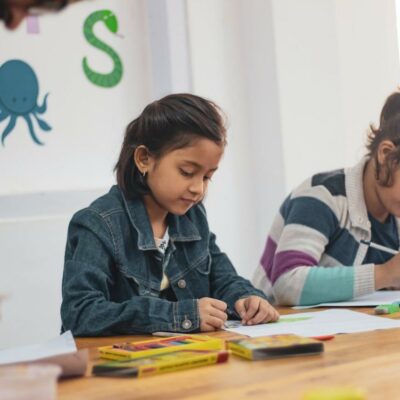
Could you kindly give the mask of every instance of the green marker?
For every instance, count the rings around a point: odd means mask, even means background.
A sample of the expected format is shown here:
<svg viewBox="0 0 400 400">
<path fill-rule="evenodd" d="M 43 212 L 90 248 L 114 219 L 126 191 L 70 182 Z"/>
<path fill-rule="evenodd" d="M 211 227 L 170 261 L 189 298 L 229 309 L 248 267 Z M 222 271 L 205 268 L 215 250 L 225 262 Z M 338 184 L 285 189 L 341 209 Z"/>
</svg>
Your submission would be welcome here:
<svg viewBox="0 0 400 400">
<path fill-rule="evenodd" d="M 376 306 L 374 310 L 375 314 L 379 315 L 386 314 L 390 314 L 395 313 L 400 311 L 400 307 L 399 304 L 383 304 L 383 305 Z"/>
</svg>

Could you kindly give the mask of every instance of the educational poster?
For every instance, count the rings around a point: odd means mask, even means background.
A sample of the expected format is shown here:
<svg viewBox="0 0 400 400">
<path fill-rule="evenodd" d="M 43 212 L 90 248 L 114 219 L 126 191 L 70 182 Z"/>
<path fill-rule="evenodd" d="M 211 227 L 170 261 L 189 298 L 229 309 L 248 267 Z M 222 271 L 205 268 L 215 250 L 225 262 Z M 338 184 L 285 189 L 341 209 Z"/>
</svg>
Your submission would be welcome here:
<svg viewBox="0 0 400 400">
<path fill-rule="evenodd" d="M 151 99 L 151 79 L 146 0 L 97 0 L 80 2 L 70 6 L 58 14 L 33 17 L 23 22 L 17 31 L 10 32 L 0 25 L 0 195 L 106 188 L 114 183 L 113 167 L 116 163 L 126 126 L 137 116 Z"/>
</svg>

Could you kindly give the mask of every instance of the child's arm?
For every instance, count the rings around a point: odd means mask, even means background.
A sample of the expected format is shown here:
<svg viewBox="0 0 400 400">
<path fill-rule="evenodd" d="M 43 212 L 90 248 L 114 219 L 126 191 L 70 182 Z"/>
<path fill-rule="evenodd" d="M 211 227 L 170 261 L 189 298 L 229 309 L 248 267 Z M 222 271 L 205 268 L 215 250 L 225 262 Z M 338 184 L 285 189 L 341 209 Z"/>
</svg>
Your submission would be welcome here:
<svg viewBox="0 0 400 400">
<path fill-rule="evenodd" d="M 236 312 L 235 304 L 238 299 L 247 298 L 251 296 L 257 296 L 266 300 L 266 298 L 262 291 L 257 289 L 246 279 L 239 276 L 233 266 L 231 262 L 225 253 L 221 252 L 216 243 L 216 238 L 214 234 L 210 232 L 209 247 L 210 253 L 212 260 L 210 275 L 211 297 L 213 297 L 225 301 L 228 305 L 228 312 L 231 316 L 240 317 Z"/>
<path fill-rule="evenodd" d="M 319 196 L 315 187 L 313 194 L 309 193 L 292 199 L 288 198 L 281 208 L 280 213 L 274 223 L 263 257 L 262 262 L 267 270 L 269 264 L 268 276 L 272 284 L 273 292 L 278 304 L 293 305 L 304 305 L 332 301 L 343 301 L 361 295 L 373 292 L 375 288 L 373 264 L 357 265 L 351 265 L 358 245 L 355 238 L 350 234 L 339 236 L 340 231 L 339 220 L 340 210 L 335 209 L 333 198 L 327 192 Z M 340 246 L 344 249 L 338 257 L 349 257 L 349 266 L 341 265 L 326 267 L 320 265 L 321 257 L 334 241 L 336 250 Z M 274 232 L 280 225 L 283 229 L 276 244 L 273 239 Z M 260 268 L 258 276 L 268 273 Z"/>
<path fill-rule="evenodd" d="M 189 332 L 198 330 L 200 326 L 197 299 L 191 299 L 173 302 L 150 296 L 132 296 L 129 300 L 112 302 L 111 298 L 118 298 L 117 294 L 113 293 L 115 280 L 121 277 L 122 272 L 118 268 L 113 239 L 110 231 L 101 216 L 90 210 L 85 210 L 76 215 L 71 222 L 69 229 L 62 289 L 63 293 L 63 300 L 61 310 L 63 328 L 72 330 L 74 336 L 96 336 L 139 333 L 149 333 L 157 331 Z"/>
<path fill-rule="evenodd" d="M 238 309 L 243 311 L 243 304 L 237 304 L 239 299 L 246 299 L 250 297 L 258 297 L 270 307 L 272 308 L 267 301 L 266 297 L 262 291 L 255 288 L 250 281 L 239 276 L 226 254 L 221 251 L 216 243 L 216 236 L 208 230 L 207 214 L 204 205 L 201 203 L 193 209 L 200 211 L 200 221 L 196 222 L 207 227 L 204 233 L 208 238 L 208 247 L 211 259 L 210 274 L 209 280 L 210 282 L 210 297 L 221 300 L 227 303 L 227 311 L 228 317 L 240 318 L 243 316 L 238 314 Z M 251 309 L 245 316 L 251 318 L 256 316 L 257 318 L 261 315 L 257 312 L 255 316 Z M 279 315 L 274 310 L 272 320 Z M 252 310 L 254 307 L 253 298 L 250 305 Z M 249 305 L 248 300 L 245 305 Z M 267 317 L 268 321 L 272 319 Z"/>
<path fill-rule="evenodd" d="M 242 298 L 236 301 L 235 305 L 235 309 L 237 313 L 242 319 L 242 324 L 249 325 L 253 325 L 261 323 L 272 322 L 276 322 L 279 318 L 279 314 L 277 310 L 265 299 L 261 297 L 257 296 L 250 296 L 245 298 Z"/>
<path fill-rule="evenodd" d="M 200 331 L 205 332 L 218 330 L 223 328 L 227 318 L 226 310 L 228 305 L 224 302 L 214 298 L 204 297 L 199 299 L 198 300 L 198 304 L 200 320 Z"/>
</svg>

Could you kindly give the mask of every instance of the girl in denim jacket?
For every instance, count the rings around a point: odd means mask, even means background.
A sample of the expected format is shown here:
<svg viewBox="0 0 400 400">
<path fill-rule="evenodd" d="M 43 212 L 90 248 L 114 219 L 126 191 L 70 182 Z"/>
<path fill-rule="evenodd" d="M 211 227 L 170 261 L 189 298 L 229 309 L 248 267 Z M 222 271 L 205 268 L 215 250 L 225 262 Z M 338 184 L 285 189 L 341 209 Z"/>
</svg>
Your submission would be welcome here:
<svg viewBox="0 0 400 400">
<path fill-rule="evenodd" d="M 139 117 L 128 125 L 118 162 L 115 167 L 118 185 L 111 188 L 110 192 L 73 216 L 68 232 L 62 288 L 63 296 L 61 315 L 64 330 L 71 330 L 78 336 L 91 336 L 172 331 L 178 332 L 213 331 L 222 328 L 228 317 L 239 317 L 244 324 L 250 325 L 278 320 L 279 314 L 267 301 L 263 293 L 253 287 L 251 283 L 238 275 L 227 256 L 215 244 L 215 235 L 209 231 L 205 209 L 202 203 L 209 181 L 217 169 L 226 144 L 226 133 L 219 108 L 212 102 L 191 94 L 177 94 L 165 97 L 148 105 Z"/>
</svg>

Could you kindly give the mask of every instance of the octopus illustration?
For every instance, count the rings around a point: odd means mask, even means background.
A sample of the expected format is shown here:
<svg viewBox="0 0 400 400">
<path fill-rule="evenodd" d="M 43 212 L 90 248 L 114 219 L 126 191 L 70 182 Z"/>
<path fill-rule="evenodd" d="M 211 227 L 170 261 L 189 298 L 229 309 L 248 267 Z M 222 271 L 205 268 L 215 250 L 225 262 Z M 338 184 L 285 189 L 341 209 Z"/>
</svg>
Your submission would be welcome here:
<svg viewBox="0 0 400 400">
<path fill-rule="evenodd" d="M 51 127 L 44 121 L 38 117 L 38 114 L 42 114 L 46 112 L 47 108 L 47 100 L 48 94 L 45 95 L 42 105 L 38 105 L 39 86 L 37 78 L 32 68 L 26 63 L 20 60 L 9 60 L 0 67 L 0 123 L 9 117 L 8 124 L 1 134 L 1 141 L 3 146 L 6 138 L 12 131 L 15 127 L 16 123 L 18 117 L 22 117 L 26 122 L 32 139 L 38 145 L 44 145 L 37 137 L 32 121 L 32 118 L 36 120 L 40 128 L 45 131 L 51 130 Z"/>
<path fill-rule="evenodd" d="M 116 86 L 121 80 L 123 73 L 123 67 L 121 59 L 115 51 L 109 46 L 96 37 L 93 32 L 94 25 L 99 22 L 103 22 L 109 31 L 115 34 L 118 32 L 118 21 L 114 13 L 109 10 L 102 10 L 94 12 L 87 17 L 84 23 L 83 31 L 86 39 L 91 45 L 104 52 L 112 59 L 114 65 L 113 69 L 110 73 L 104 74 L 95 71 L 89 67 L 87 57 L 84 57 L 82 63 L 84 72 L 87 78 L 94 84 L 101 87 L 108 88 Z"/>
</svg>

